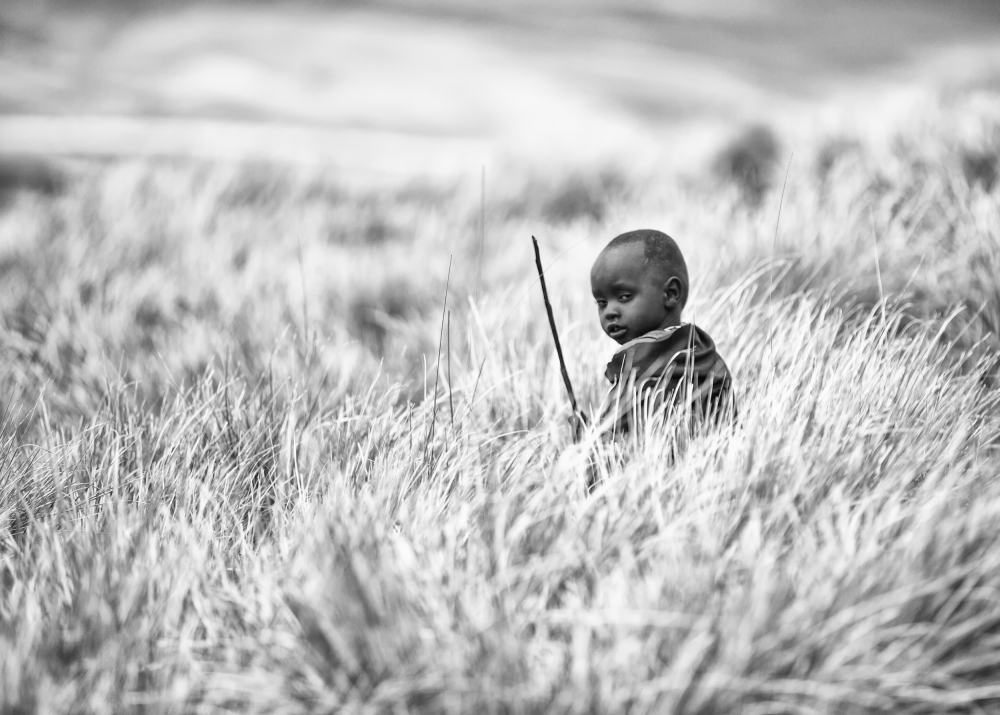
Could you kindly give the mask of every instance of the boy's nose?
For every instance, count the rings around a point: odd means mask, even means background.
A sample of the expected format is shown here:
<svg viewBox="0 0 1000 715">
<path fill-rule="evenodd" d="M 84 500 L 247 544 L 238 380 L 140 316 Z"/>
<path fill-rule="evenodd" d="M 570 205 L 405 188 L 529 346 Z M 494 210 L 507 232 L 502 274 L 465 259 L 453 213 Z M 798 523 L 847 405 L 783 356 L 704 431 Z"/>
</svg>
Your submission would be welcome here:
<svg viewBox="0 0 1000 715">
<path fill-rule="evenodd" d="M 611 318 L 615 318 L 620 316 L 620 312 L 617 306 L 610 304 L 604 309 L 604 316 L 606 320 L 610 320 Z"/>
</svg>

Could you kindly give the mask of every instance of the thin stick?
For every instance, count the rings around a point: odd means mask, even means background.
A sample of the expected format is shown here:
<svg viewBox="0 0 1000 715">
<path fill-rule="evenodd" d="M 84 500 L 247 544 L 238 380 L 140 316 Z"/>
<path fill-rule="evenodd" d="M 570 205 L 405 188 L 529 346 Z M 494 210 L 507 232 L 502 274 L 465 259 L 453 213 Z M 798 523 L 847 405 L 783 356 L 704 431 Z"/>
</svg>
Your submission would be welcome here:
<svg viewBox="0 0 1000 715">
<path fill-rule="evenodd" d="M 451 353 L 450 346 L 450 308 L 447 313 L 447 379 L 449 391 L 449 402 L 451 429 L 454 430 L 454 415 L 453 396 L 451 372 L 451 361 L 450 357 Z"/>
<path fill-rule="evenodd" d="M 439 341 L 436 366 L 434 390 L 431 423 L 429 428 L 427 440 L 425 444 L 425 463 L 427 460 L 428 452 L 430 444 L 434 436 L 438 403 L 437 398 L 439 386 L 440 366 L 441 351 L 443 342 L 448 296 L 450 285 L 450 275 L 452 263 L 452 256 L 450 256 L 446 282 L 446 288 L 442 311 L 441 325 L 439 333 Z"/>
<path fill-rule="evenodd" d="M 475 296 L 478 303 L 482 274 L 483 257 L 485 238 L 485 213 L 486 191 L 486 168 L 483 164 L 481 174 L 480 219 L 480 240 L 477 271 L 477 279 Z"/>
<path fill-rule="evenodd" d="M 574 415 L 578 412 L 578 406 L 564 359 L 560 341 L 558 335 L 552 307 L 548 295 L 537 239 L 532 235 L 536 266 L 550 326 L 554 340 L 562 377 L 566 391 L 568 395 Z"/>
<path fill-rule="evenodd" d="M 476 398 L 484 370 L 486 361 L 488 360 L 497 341 L 497 337 L 501 335 L 500 331 L 513 314 L 516 308 L 530 293 L 533 286 L 528 285 L 515 301 L 509 302 L 509 308 L 496 329 L 494 337 L 487 342 L 486 349 L 478 369 L 471 396 L 467 401 L 467 413 L 471 413 L 476 404 Z M 589 236 L 585 236 L 558 255 L 550 265 L 554 265 L 585 241 L 589 240 Z M 470 298 L 470 306 L 475 314 L 477 309 L 476 302 Z M 508 303 L 505 296 L 504 304 Z"/>
</svg>

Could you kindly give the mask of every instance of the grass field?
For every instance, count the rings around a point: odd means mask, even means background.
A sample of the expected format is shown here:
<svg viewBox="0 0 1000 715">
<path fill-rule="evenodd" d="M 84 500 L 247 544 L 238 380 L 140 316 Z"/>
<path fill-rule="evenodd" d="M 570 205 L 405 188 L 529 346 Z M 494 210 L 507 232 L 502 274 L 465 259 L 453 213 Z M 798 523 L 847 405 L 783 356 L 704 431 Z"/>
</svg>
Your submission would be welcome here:
<svg viewBox="0 0 1000 715">
<path fill-rule="evenodd" d="M 83 162 L 51 175 L 9 168 L 0 211 L 0 395 L 6 408 L 0 439 L 0 710 L 13 713 L 226 712 L 988 713 L 1000 708 L 1000 397 L 997 389 L 1000 318 L 1000 98 L 988 87 L 964 87 L 915 110 L 887 144 L 823 135 L 795 151 L 788 171 L 765 133 L 748 134 L 696 176 L 658 175 L 599 165 L 589 174 L 552 175 L 530 167 L 491 177 L 483 240 L 478 186 L 424 180 L 378 192 L 317 170 L 175 161 Z M 587 405 L 600 399 L 603 364 L 615 346 L 600 333 L 586 284 L 590 261 L 613 234 L 643 225 L 662 227 L 680 240 L 696 280 L 687 316 L 710 331 L 733 370 L 742 414 L 738 425 L 688 434 L 668 429 L 607 457 L 608 472 L 593 495 L 585 492 L 586 448 L 571 443 L 565 403 L 531 262 L 529 235 L 540 236 L 572 376 Z"/>
</svg>

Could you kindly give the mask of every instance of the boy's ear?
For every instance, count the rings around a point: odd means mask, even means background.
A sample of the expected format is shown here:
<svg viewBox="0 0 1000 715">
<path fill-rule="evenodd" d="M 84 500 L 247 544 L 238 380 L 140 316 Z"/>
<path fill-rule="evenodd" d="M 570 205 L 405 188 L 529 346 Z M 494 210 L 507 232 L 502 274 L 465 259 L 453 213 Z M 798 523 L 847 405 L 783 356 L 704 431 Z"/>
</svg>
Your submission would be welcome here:
<svg viewBox="0 0 1000 715">
<path fill-rule="evenodd" d="M 679 306 L 683 294 L 681 281 L 678 277 L 673 276 L 664 283 L 663 291 L 664 301 L 664 307 L 669 311 L 673 310 Z"/>
</svg>

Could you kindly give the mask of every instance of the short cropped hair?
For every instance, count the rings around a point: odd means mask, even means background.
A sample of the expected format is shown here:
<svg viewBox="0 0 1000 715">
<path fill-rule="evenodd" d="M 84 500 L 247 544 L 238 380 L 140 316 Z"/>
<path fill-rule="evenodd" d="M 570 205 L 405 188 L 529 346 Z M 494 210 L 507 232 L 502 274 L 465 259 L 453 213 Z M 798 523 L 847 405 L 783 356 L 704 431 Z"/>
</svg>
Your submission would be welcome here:
<svg viewBox="0 0 1000 715">
<path fill-rule="evenodd" d="M 642 242 L 644 249 L 644 255 L 647 265 L 654 266 L 665 274 L 678 277 L 682 285 L 680 303 L 681 309 L 686 305 L 689 289 L 689 281 L 686 263 L 678 245 L 670 236 L 660 231 L 649 229 L 641 229 L 620 234 L 610 241 L 605 250 L 615 247 L 622 247 Z"/>
</svg>

